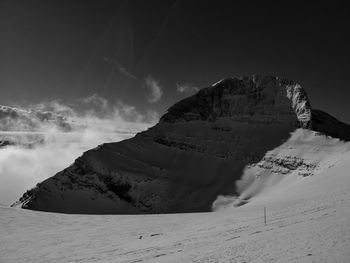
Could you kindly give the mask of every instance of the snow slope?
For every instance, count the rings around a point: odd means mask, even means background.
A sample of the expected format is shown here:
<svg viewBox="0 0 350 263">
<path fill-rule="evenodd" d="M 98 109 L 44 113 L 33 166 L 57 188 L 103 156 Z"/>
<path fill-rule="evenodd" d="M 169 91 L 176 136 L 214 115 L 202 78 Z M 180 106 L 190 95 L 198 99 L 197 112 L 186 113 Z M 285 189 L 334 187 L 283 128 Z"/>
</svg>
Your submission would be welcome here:
<svg viewBox="0 0 350 263">
<path fill-rule="evenodd" d="M 133 138 L 121 142 L 105 144 L 86 152 L 68 168 L 41 183 L 24 194 L 19 203 L 24 208 L 45 211 L 71 213 L 116 214 L 195 212 L 211 211 L 213 202 L 220 196 L 232 195 L 237 196 L 242 195 L 238 204 L 242 204 L 255 195 L 262 180 L 255 180 L 255 175 L 266 175 L 268 184 L 282 176 L 267 176 L 278 173 L 288 175 L 297 170 L 300 176 L 311 175 L 314 169 L 322 169 L 319 163 L 323 160 L 313 159 L 308 150 L 315 145 L 307 142 L 299 143 L 290 136 L 298 128 L 317 131 L 347 140 L 350 133 L 350 126 L 342 123 L 325 113 L 313 110 L 304 89 L 295 82 L 275 77 L 263 77 L 253 76 L 241 78 L 228 78 L 200 91 L 196 94 L 173 105 L 163 116 L 158 124 L 146 131 L 138 134 Z M 328 147 L 320 147 L 319 151 L 326 157 Z M 220 198 L 219 202 L 230 203 L 232 198 Z M 285 150 L 278 148 L 285 143 L 292 148 Z M 249 195 L 241 189 L 248 188 Z"/>
<path fill-rule="evenodd" d="M 320 134 L 316 132 L 304 129 L 297 129 L 292 134 L 290 138 L 280 146 L 272 150 L 267 152 L 260 162 L 246 167 L 241 179 L 237 183 L 237 187 L 240 194 L 238 197 L 231 197 L 219 196 L 213 205 L 214 210 L 224 209 L 231 206 L 239 206 L 248 202 L 252 202 L 256 203 L 261 201 L 266 194 L 269 198 L 268 204 L 274 203 L 273 193 L 279 191 L 280 196 L 278 202 L 285 194 L 286 189 L 293 186 L 303 184 L 303 178 L 316 175 L 324 172 L 331 167 L 336 166 L 346 158 L 350 151 L 350 143 L 346 142 Z M 290 196 L 286 198 L 294 200 L 298 197 Z M 308 192 L 303 195 L 306 197 Z"/>
<path fill-rule="evenodd" d="M 310 141 L 317 148 L 323 144 L 332 156 L 327 159 L 325 153 L 310 148 L 308 156 L 315 152 L 322 168 L 310 176 L 303 177 L 294 172 L 285 177 L 276 184 L 254 196 L 248 204 L 238 207 L 230 206 L 221 211 L 209 213 L 167 214 L 157 215 L 71 215 L 40 212 L 0 206 L 0 262 L 12 263 L 29 262 L 345 262 L 350 262 L 350 144 L 321 136 L 316 136 L 311 132 L 301 131 L 296 132 L 292 138 L 300 142 Z M 267 226 L 263 220 L 263 206 L 267 206 Z M 285 151 L 286 144 L 279 152 Z"/>
</svg>

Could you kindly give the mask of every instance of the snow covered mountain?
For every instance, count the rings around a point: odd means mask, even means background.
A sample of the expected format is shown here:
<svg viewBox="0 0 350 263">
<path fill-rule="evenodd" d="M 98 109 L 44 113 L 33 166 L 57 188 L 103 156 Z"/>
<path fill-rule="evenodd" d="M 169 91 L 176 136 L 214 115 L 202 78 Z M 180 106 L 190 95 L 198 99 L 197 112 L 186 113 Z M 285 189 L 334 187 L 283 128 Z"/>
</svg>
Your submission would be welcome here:
<svg viewBox="0 0 350 263">
<path fill-rule="evenodd" d="M 56 113 L 48 111 L 32 110 L 27 110 L 5 106 L 0 106 L 0 127 L 1 131 L 32 132 L 37 132 L 42 131 L 42 126 L 54 126 L 63 131 L 67 131 L 70 130 L 70 126 L 67 122 L 66 118 Z"/>
<path fill-rule="evenodd" d="M 6 106 L 0 106 L 0 147 L 19 144 L 26 147 L 31 147 L 34 145 L 42 143 L 43 139 L 42 132 L 53 129 L 63 132 L 67 132 L 71 130 L 71 127 L 66 118 L 56 113 L 50 111 L 28 110 Z"/>
<path fill-rule="evenodd" d="M 173 105 L 156 126 L 138 134 L 133 138 L 121 142 L 104 144 L 83 154 L 72 165 L 26 192 L 16 204 L 28 209 L 54 212 L 107 214 L 197 212 L 219 209 L 228 205 L 242 205 L 270 186 L 288 177 L 303 177 L 316 174 L 337 163 L 338 159 L 332 157 L 332 151 L 348 151 L 347 144 L 339 140 L 350 140 L 350 126 L 339 121 L 324 112 L 312 109 L 305 91 L 300 85 L 292 81 L 275 77 L 253 77 L 229 78 L 201 90 L 196 94 Z"/>
</svg>

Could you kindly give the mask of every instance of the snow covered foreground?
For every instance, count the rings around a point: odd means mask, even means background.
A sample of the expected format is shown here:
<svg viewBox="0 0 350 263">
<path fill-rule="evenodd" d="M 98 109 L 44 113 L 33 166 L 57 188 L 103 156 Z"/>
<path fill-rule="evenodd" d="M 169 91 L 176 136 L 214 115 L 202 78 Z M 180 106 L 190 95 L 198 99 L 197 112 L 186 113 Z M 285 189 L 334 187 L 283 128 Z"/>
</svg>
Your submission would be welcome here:
<svg viewBox="0 0 350 263">
<path fill-rule="evenodd" d="M 329 163 L 323 162 L 323 170 L 311 176 L 304 177 L 293 174 L 288 176 L 253 197 L 249 203 L 240 207 L 230 207 L 222 211 L 210 213 L 170 214 L 156 215 L 70 215 L 40 212 L 0 206 L 0 262 L 159 262 L 350 262 L 350 158 L 349 143 L 338 142 L 333 145 L 338 151 L 332 153 Z M 263 206 L 267 206 L 267 225 L 263 224 Z"/>
</svg>

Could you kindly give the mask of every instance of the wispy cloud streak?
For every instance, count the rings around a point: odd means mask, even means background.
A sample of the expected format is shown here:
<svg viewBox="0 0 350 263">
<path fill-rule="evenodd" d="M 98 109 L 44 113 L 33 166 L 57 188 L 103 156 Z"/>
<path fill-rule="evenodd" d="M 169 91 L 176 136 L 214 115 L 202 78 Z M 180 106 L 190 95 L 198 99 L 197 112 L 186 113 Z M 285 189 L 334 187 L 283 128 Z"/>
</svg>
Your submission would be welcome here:
<svg viewBox="0 0 350 263">
<path fill-rule="evenodd" d="M 120 72 L 126 76 L 132 79 L 136 80 L 138 78 L 132 74 L 127 70 L 126 69 L 124 66 L 115 59 L 111 59 L 106 57 L 106 58 L 103 59 L 107 62 L 113 63 L 119 71 Z"/>
</svg>

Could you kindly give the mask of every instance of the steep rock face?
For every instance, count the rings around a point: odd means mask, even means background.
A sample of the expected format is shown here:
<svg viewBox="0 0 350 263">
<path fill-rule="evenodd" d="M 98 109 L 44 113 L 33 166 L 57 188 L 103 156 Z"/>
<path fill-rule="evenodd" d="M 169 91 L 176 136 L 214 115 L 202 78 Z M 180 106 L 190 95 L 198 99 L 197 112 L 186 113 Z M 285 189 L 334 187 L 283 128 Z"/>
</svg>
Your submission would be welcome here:
<svg viewBox="0 0 350 263">
<path fill-rule="evenodd" d="M 261 169 L 269 170 L 266 166 L 274 162 L 283 167 L 286 160 L 267 159 L 266 153 L 281 145 L 289 139 L 292 132 L 299 128 L 310 129 L 314 127 L 321 132 L 327 132 L 327 124 L 323 124 L 319 112 L 312 110 L 305 91 L 295 82 L 275 77 L 251 77 L 225 79 L 172 106 L 158 124 L 146 131 L 137 134 L 134 138 L 116 143 L 105 144 L 86 152 L 68 168 L 39 184 L 33 189 L 24 194 L 19 203 L 25 208 L 37 210 L 70 213 L 154 213 L 210 211 L 213 202 L 219 195 L 238 194 L 236 183 L 241 177 L 246 167 L 257 164 L 265 157 Z M 286 161 L 289 170 L 301 165 L 308 165 L 302 160 L 292 157 Z M 348 126 L 334 122 L 339 134 L 347 133 Z M 313 124 L 313 117 L 319 120 Z"/>
<path fill-rule="evenodd" d="M 295 125 L 296 119 L 299 126 L 306 128 L 310 126 L 311 114 L 311 107 L 305 91 L 296 83 L 285 79 L 281 79 L 274 77 L 262 77 L 255 76 L 248 78 L 231 78 L 225 79 L 215 84 L 211 87 L 203 89 L 196 94 L 175 104 L 169 110 L 161 119 L 161 122 L 167 122 L 171 123 L 198 120 L 209 121 L 214 122 L 221 118 L 230 118 L 231 121 L 265 124 L 274 124 Z"/>
</svg>

